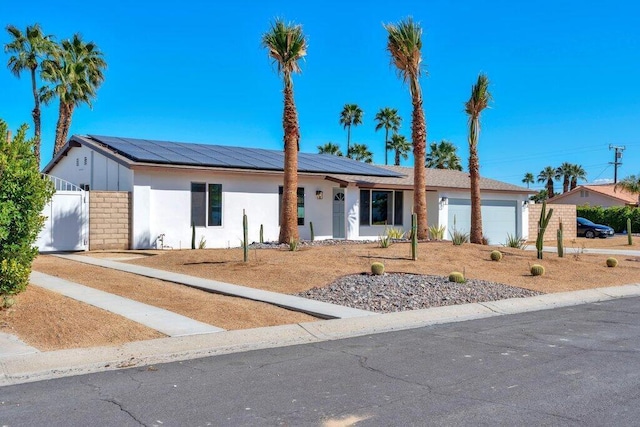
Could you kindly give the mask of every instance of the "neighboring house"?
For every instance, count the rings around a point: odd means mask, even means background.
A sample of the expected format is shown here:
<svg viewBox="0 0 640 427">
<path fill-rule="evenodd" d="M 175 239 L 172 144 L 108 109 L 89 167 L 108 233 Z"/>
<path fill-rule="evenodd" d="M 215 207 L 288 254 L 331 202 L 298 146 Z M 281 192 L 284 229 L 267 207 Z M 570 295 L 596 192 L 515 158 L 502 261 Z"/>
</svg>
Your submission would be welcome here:
<svg viewBox="0 0 640 427">
<path fill-rule="evenodd" d="M 638 196 L 634 194 L 625 191 L 621 189 L 615 190 L 615 184 L 596 184 L 586 185 L 578 185 L 575 189 L 556 196 L 548 200 L 548 204 L 573 204 L 579 206 L 589 205 L 590 206 L 600 206 L 604 207 L 621 206 L 629 205 L 634 206 L 638 206 Z"/>
<path fill-rule="evenodd" d="M 207 247 L 238 247 L 242 240 L 242 213 L 246 212 L 249 224 L 249 241 L 258 241 L 260 226 L 264 227 L 264 241 L 276 241 L 279 233 L 279 212 L 283 175 L 283 151 L 158 141 L 89 135 L 73 137 L 45 168 L 44 173 L 66 180 L 87 190 L 130 192 L 129 232 L 131 249 L 156 248 L 161 244 L 178 249 L 191 247 L 192 223 L 196 229 L 196 241 L 205 240 Z M 312 221 L 316 239 L 377 239 L 388 226 L 410 230 L 413 201 L 413 169 L 393 166 L 381 167 L 331 155 L 299 153 L 298 221 L 301 239 L 310 239 L 310 225 Z M 531 190 L 482 177 L 481 184 L 484 235 L 494 244 L 504 242 L 508 233 L 528 238 L 527 200 Z M 467 172 L 427 169 L 428 225 L 443 225 L 450 231 L 455 223 L 457 230 L 468 231 L 470 227 L 469 178 Z"/>
</svg>

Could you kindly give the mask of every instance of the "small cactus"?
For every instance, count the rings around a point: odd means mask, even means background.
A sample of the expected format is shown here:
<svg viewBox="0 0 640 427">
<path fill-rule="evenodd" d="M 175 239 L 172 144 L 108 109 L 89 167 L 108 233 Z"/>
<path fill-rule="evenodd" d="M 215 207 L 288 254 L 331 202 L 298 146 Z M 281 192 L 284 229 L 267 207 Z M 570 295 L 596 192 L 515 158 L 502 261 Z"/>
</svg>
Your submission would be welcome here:
<svg viewBox="0 0 640 427">
<path fill-rule="evenodd" d="M 463 273 L 454 271 L 450 273 L 448 278 L 450 282 L 460 283 L 464 283 L 465 281 L 465 279 Z"/>
<path fill-rule="evenodd" d="M 371 264 L 371 273 L 374 275 L 380 275 L 384 274 L 384 264 L 380 262 L 375 262 Z"/>
<path fill-rule="evenodd" d="M 618 264 L 618 262 L 616 258 L 610 257 L 608 259 L 607 257 L 606 263 L 607 267 L 616 267 Z"/>
<path fill-rule="evenodd" d="M 490 257 L 492 261 L 499 261 L 501 260 L 503 256 L 501 252 L 497 250 L 495 250 L 490 253 Z"/>
<path fill-rule="evenodd" d="M 535 265 L 532 265 L 530 271 L 533 276 L 541 276 L 545 274 L 545 268 L 541 265 L 537 264 L 533 264 Z"/>
</svg>

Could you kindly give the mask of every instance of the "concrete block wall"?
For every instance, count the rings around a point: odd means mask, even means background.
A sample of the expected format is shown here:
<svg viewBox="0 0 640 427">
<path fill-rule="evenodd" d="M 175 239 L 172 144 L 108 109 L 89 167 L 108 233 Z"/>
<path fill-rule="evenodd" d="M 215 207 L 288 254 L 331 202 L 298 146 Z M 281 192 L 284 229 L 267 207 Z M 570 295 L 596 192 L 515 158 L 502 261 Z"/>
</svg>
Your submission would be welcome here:
<svg viewBox="0 0 640 427">
<path fill-rule="evenodd" d="M 109 191 L 89 191 L 89 250 L 107 250 L 120 249 L 125 250 L 130 248 L 131 199 L 131 192 Z"/>
<path fill-rule="evenodd" d="M 557 230 L 562 219 L 564 240 L 576 238 L 577 234 L 576 216 L 576 205 L 562 204 L 547 204 L 547 213 L 552 207 L 553 213 L 545 232 L 544 241 L 555 241 L 557 237 Z M 529 241 L 535 241 L 537 238 L 538 230 L 537 230 L 540 213 L 542 209 L 542 203 L 538 204 L 531 204 L 528 206 L 529 214 Z"/>
</svg>

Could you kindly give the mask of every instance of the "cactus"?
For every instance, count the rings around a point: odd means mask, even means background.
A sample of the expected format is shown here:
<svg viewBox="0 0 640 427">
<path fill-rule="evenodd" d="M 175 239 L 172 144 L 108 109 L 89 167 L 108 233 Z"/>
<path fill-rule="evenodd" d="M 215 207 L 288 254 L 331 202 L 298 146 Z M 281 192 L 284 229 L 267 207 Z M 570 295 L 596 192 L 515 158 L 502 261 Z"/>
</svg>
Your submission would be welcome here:
<svg viewBox="0 0 640 427">
<path fill-rule="evenodd" d="M 501 260 L 503 256 L 501 252 L 497 250 L 495 250 L 490 253 L 490 257 L 492 261 L 499 261 Z"/>
<path fill-rule="evenodd" d="M 545 274 L 545 269 L 542 265 L 536 264 L 535 264 L 531 267 L 530 271 L 533 276 L 541 276 Z"/>
<path fill-rule="evenodd" d="M 417 250 L 418 246 L 417 237 L 417 214 L 412 212 L 411 238 L 411 252 L 412 260 L 416 261 L 417 259 Z"/>
<path fill-rule="evenodd" d="M 313 242 L 315 238 L 313 223 L 313 222 L 310 221 L 309 223 L 310 229 L 310 240 Z"/>
<path fill-rule="evenodd" d="M 460 283 L 464 283 L 465 281 L 465 279 L 463 273 L 454 271 L 449 274 L 448 280 L 451 282 Z"/>
<path fill-rule="evenodd" d="M 371 273 L 374 275 L 380 275 L 384 274 L 384 267 L 383 263 L 379 262 L 375 262 L 371 264 Z"/>
<path fill-rule="evenodd" d="M 632 232 L 631 218 L 627 218 L 627 229 L 628 245 L 633 245 Z"/>
<path fill-rule="evenodd" d="M 563 227 L 562 222 L 561 220 L 559 224 L 559 228 L 557 231 L 557 249 L 558 257 L 561 257 L 560 258 L 564 257 L 564 253 L 563 232 Z"/>
<path fill-rule="evenodd" d="M 611 258 L 607 258 L 606 263 L 607 267 L 616 267 L 618 264 L 618 262 L 616 258 L 610 257 Z"/>
<path fill-rule="evenodd" d="M 244 262 L 248 262 L 249 253 L 248 246 L 248 219 L 244 209 L 243 211 L 243 258 Z"/>
<path fill-rule="evenodd" d="M 536 241 L 537 259 L 543 259 L 543 251 L 544 235 L 545 231 L 553 212 L 553 209 L 549 209 L 548 215 L 546 211 L 546 201 L 543 201 L 540 217 L 538 224 L 538 235 Z"/>
<path fill-rule="evenodd" d="M 260 226 L 259 239 L 259 241 L 261 244 L 264 243 L 264 228 L 262 223 Z"/>
<path fill-rule="evenodd" d="M 191 245 L 191 249 L 196 249 L 196 242 L 195 244 L 196 237 L 195 222 L 192 222 L 192 230 Z"/>
</svg>

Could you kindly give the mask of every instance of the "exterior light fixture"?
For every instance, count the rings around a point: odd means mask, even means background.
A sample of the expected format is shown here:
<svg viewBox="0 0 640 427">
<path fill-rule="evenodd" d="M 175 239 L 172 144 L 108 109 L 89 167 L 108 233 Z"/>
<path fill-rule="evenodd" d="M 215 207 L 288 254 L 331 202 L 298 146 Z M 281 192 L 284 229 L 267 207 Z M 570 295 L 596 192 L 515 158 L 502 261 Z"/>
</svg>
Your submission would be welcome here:
<svg viewBox="0 0 640 427">
<path fill-rule="evenodd" d="M 318 200 L 322 200 L 323 198 L 323 191 L 321 190 L 317 190 L 316 193 L 316 197 Z"/>
</svg>

